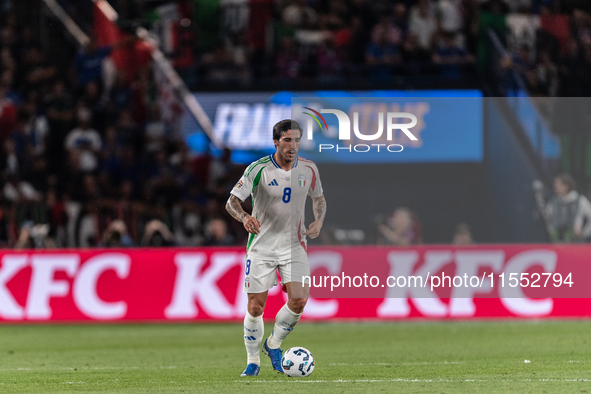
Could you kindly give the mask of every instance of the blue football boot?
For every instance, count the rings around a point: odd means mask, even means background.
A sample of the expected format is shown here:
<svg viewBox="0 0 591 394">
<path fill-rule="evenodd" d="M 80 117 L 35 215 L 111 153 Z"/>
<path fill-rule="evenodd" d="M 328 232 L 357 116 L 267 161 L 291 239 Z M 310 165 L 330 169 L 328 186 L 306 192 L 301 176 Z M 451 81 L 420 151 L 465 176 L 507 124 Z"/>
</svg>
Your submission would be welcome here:
<svg viewBox="0 0 591 394">
<path fill-rule="evenodd" d="M 243 373 L 239 376 L 243 377 L 250 376 L 255 376 L 259 375 L 260 369 L 259 365 L 253 363 L 249 363 Z"/>
<path fill-rule="evenodd" d="M 265 340 L 262 350 L 265 355 L 269 356 L 270 360 L 271 358 L 272 365 L 274 369 L 275 370 L 280 373 L 284 373 L 283 369 L 281 365 L 282 355 L 282 351 L 280 348 L 274 349 L 269 348 L 267 344 L 267 340 Z"/>
</svg>

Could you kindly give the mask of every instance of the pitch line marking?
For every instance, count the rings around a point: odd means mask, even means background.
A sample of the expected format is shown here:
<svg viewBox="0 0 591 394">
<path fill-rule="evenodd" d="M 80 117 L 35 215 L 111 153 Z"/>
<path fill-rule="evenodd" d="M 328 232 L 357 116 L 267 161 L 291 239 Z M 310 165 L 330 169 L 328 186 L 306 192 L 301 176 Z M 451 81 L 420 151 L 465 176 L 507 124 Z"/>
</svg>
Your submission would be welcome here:
<svg viewBox="0 0 591 394">
<path fill-rule="evenodd" d="M 591 382 L 591 379 L 520 379 L 514 380 L 510 379 L 498 380 L 466 379 L 457 380 L 449 379 L 411 379 L 399 378 L 397 379 L 371 379 L 349 380 L 345 379 L 331 380 L 251 380 L 247 379 L 239 380 L 234 380 L 235 383 L 281 383 L 283 384 L 287 382 L 294 383 L 376 383 L 391 382 L 414 383 L 443 383 L 466 382 L 494 382 L 498 381 L 505 382 L 581 382 Z M 206 382 L 210 384 L 215 382 Z"/>
<path fill-rule="evenodd" d="M 332 366 L 355 366 L 376 365 L 391 365 L 395 364 L 402 365 L 451 365 L 462 364 L 465 362 L 450 362 L 444 361 L 446 362 L 416 362 L 394 363 L 331 363 L 327 365 Z"/>
</svg>

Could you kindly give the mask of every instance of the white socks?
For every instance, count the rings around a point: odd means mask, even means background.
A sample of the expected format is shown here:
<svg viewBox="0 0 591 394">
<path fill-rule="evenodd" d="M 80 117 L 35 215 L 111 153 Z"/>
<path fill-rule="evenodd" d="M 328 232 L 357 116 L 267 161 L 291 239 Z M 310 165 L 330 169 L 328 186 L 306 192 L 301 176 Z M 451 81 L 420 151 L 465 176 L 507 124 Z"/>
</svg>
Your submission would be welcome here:
<svg viewBox="0 0 591 394">
<path fill-rule="evenodd" d="M 247 310 L 244 321 L 244 340 L 247 353 L 247 364 L 254 363 L 260 366 L 260 349 L 264 334 L 263 315 L 256 317 L 251 316 Z"/>
<path fill-rule="evenodd" d="M 277 314 L 275 323 L 273 331 L 267 342 L 268 348 L 275 349 L 280 347 L 282 342 L 293 329 L 296 324 L 299 320 L 302 314 L 297 314 L 291 311 L 288 307 L 286 303 Z"/>
</svg>

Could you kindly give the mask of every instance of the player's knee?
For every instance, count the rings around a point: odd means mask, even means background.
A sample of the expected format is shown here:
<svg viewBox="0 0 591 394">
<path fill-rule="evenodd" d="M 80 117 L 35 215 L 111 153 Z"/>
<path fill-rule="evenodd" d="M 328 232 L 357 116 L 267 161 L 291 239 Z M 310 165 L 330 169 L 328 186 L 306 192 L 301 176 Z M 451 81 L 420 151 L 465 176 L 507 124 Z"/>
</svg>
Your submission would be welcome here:
<svg viewBox="0 0 591 394">
<path fill-rule="evenodd" d="M 264 305 L 262 305 L 256 300 L 250 300 L 248 304 L 248 312 L 251 316 L 256 317 L 260 316 L 263 314 L 264 310 Z"/>
<path fill-rule="evenodd" d="M 301 314 L 303 311 L 307 302 L 307 298 L 291 298 L 289 302 L 289 306 L 292 311 L 297 314 Z"/>
</svg>

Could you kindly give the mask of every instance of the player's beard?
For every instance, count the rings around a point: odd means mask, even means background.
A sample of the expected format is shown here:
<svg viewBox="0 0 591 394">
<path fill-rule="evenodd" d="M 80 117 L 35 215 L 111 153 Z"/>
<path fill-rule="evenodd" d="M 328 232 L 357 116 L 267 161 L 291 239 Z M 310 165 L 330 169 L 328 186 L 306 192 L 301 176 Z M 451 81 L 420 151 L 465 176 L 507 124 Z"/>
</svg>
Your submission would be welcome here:
<svg viewBox="0 0 591 394">
<path fill-rule="evenodd" d="M 297 156 L 298 151 L 290 149 L 286 151 L 285 152 L 282 156 L 283 156 L 284 161 L 289 162 L 293 162 Z M 290 152 L 294 151 L 293 152 L 293 154 L 291 157 Z"/>
</svg>

